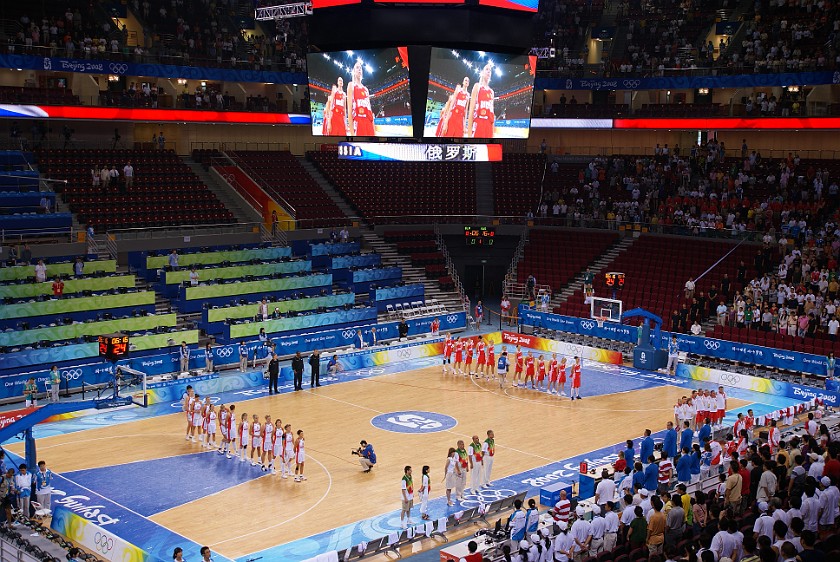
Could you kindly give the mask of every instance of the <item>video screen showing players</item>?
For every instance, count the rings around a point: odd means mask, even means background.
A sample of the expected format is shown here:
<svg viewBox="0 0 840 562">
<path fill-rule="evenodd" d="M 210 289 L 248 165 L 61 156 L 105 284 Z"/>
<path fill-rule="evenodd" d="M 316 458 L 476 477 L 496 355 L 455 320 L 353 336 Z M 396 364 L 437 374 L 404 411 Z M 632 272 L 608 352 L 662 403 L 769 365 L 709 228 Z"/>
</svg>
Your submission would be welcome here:
<svg viewBox="0 0 840 562">
<path fill-rule="evenodd" d="M 355 51 L 349 50 L 345 51 L 307 54 L 307 60 L 312 132 L 314 136 L 352 137 L 411 137 L 413 133 L 411 112 L 408 56 L 407 47 L 390 48 Z"/>
<path fill-rule="evenodd" d="M 490 139 L 527 138 L 529 134 L 536 58 L 528 55 L 510 55 L 472 51 L 463 51 L 432 48 L 424 126 L 424 137 Z"/>
</svg>

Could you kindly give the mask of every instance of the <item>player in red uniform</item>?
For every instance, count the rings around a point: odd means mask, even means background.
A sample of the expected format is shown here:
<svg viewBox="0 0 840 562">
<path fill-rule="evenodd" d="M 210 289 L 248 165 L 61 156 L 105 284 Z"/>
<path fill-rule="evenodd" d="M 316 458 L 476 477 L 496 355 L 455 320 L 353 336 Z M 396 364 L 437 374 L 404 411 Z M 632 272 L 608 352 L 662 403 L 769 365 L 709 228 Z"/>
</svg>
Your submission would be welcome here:
<svg viewBox="0 0 840 562">
<path fill-rule="evenodd" d="M 473 352 L 475 344 L 474 340 L 468 339 L 465 346 L 465 376 L 472 376 L 472 370 Z"/>
<path fill-rule="evenodd" d="M 517 387 L 519 386 L 518 381 L 523 371 L 524 363 L 523 355 L 521 349 L 519 345 L 516 346 L 515 361 L 515 366 L 513 382 L 513 386 Z"/>
<path fill-rule="evenodd" d="M 328 136 L 347 136 L 346 105 L 346 95 L 344 91 L 344 82 L 342 77 L 338 77 L 335 85 L 333 85 L 324 110 L 323 121 L 323 135 Z"/>
<path fill-rule="evenodd" d="M 580 358 L 576 356 L 575 358 L 575 362 L 572 368 L 571 394 L 571 400 L 581 399 L 580 395 L 581 377 L 581 369 Z"/>
<path fill-rule="evenodd" d="M 496 365 L 495 352 L 495 346 L 494 342 L 490 341 L 487 345 L 485 352 L 487 357 L 486 364 L 486 379 L 491 380 L 495 378 L 495 373 L 494 373 Z"/>
<path fill-rule="evenodd" d="M 443 350 L 443 361 L 442 370 L 444 374 L 452 371 L 451 360 L 452 354 L 454 350 L 454 343 L 449 333 L 447 333 L 445 337 L 444 345 Z"/>
<path fill-rule="evenodd" d="M 460 138 L 464 137 L 464 128 L 466 112 L 470 97 L 468 90 L 470 79 L 464 76 L 462 84 L 456 86 L 453 93 L 442 110 L 440 120 L 444 124 L 441 128 L 441 133 L 437 136 L 456 138 Z"/>
<path fill-rule="evenodd" d="M 493 138 L 495 118 L 494 109 L 494 93 L 489 84 L 492 68 L 492 63 L 487 63 L 481 71 L 478 83 L 474 85 L 469 104 L 467 131 L 468 136 L 472 138 Z"/>
<path fill-rule="evenodd" d="M 535 387 L 534 383 L 535 369 L 535 360 L 531 352 L 529 351 L 526 358 L 525 363 L 526 369 L 524 382 L 522 386 L 526 387 L 529 379 L 531 380 L 531 388 L 534 389 Z"/>
<path fill-rule="evenodd" d="M 556 394 L 558 391 L 558 386 L 557 386 L 559 370 L 558 362 L 556 357 L 556 353 L 553 353 L 551 360 L 548 365 L 548 374 L 549 378 L 548 389 L 547 389 L 550 394 Z"/>
<path fill-rule="evenodd" d="M 559 396 L 566 396 L 565 390 L 566 379 L 567 381 L 566 372 L 567 361 L 566 357 L 563 357 L 560 362 L 559 367 L 558 381 L 559 391 Z"/>
<path fill-rule="evenodd" d="M 362 84 L 362 61 L 358 60 L 353 67 L 352 72 L 352 80 L 347 89 L 347 112 L 348 134 L 351 136 L 375 136 L 374 123 L 374 117 L 370 101 L 368 88 Z"/>
<path fill-rule="evenodd" d="M 486 344 L 481 336 L 476 345 L 476 376 L 483 375 L 485 374 L 486 363 L 486 359 L 485 352 Z"/>
<path fill-rule="evenodd" d="M 453 373 L 455 374 L 459 374 L 463 373 L 462 368 L 463 359 L 464 343 L 461 339 L 456 337 L 454 347 L 455 345 L 455 361 Z"/>
<path fill-rule="evenodd" d="M 538 358 L 537 367 L 537 389 L 541 390 L 545 390 L 546 378 L 547 371 L 546 370 L 546 364 L 542 354 L 540 354 Z"/>
</svg>

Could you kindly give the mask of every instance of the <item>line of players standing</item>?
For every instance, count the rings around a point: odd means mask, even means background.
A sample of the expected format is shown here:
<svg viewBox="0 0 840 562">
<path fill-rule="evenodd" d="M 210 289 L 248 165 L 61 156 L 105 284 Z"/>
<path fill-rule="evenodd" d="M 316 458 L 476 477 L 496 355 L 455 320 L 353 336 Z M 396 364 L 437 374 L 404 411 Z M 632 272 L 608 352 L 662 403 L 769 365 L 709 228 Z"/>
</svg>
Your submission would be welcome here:
<svg viewBox="0 0 840 562">
<path fill-rule="evenodd" d="M 504 345 L 497 363 L 494 342 L 481 336 L 475 338 L 466 338 L 452 337 L 446 333 L 443 355 L 443 373 L 459 374 L 469 376 L 483 377 L 488 380 L 495 378 L 494 367 L 498 375 L 500 389 L 505 387 L 509 363 L 507 349 Z M 570 399 L 580 401 L 581 371 L 580 357 L 575 356 L 572 365 L 568 366 L 566 357 L 558 359 L 556 353 L 552 353 L 551 359 L 547 362 L 542 354 L 535 358 L 530 350 L 524 355 L 520 346 L 516 346 L 514 361 L 514 374 L 512 385 L 519 388 L 519 379 L 524 375 L 522 387 L 527 388 L 530 380 L 530 388 L 561 396 L 566 396 L 567 367 L 570 371 Z"/>
<path fill-rule="evenodd" d="M 283 480 L 293 475 L 296 482 L 308 480 L 304 473 L 306 455 L 304 431 L 300 429 L 293 433 L 291 424 L 283 424 L 279 418 L 273 421 L 270 415 L 265 415 L 262 423 L 258 414 L 253 414 L 249 422 L 248 413 L 242 413 L 237 421 L 236 406 L 220 404 L 217 408 L 212 402 L 210 397 L 201 398 L 189 385 L 184 396 L 182 406 L 186 416 L 186 440 L 199 443 L 204 448 L 215 449 L 228 459 L 239 457 L 240 462 L 250 461 L 252 466 L 260 466 L 262 471 L 269 471 L 273 474 L 277 474 L 278 464 Z M 217 443 L 217 433 L 221 436 Z M 250 456 L 246 458 L 250 446 Z"/>
</svg>

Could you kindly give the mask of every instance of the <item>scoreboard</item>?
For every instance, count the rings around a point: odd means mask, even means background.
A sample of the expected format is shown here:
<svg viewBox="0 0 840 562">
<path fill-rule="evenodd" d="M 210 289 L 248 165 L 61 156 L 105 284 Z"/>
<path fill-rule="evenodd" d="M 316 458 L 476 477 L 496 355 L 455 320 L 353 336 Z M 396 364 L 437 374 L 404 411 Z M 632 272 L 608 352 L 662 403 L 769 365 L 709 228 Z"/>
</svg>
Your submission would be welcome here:
<svg viewBox="0 0 840 562">
<path fill-rule="evenodd" d="M 467 246 L 493 246 L 495 239 L 495 228 L 486 226 L 465 226 L 464 229 L 465 240 Z"/>
<path fill-rule="evenodd" d="M 104 357 L 112 361 L 116 361 L 120 359 L 127 358 L 129 354 L 129 336 L 124 334 L 111 334 L 109 335 L 100 335 L 98 339 L 99 347 L 99 356 Z"/>
</svg>

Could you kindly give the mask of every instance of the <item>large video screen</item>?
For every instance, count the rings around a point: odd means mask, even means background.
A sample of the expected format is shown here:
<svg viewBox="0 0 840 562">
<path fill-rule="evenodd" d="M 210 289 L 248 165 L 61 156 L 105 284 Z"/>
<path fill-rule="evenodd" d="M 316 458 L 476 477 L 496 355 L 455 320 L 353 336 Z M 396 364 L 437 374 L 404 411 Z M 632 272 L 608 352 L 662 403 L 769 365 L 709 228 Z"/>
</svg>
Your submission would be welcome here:
<svg viewBox="0 0 840 562">
<path fill-rule="evenodd" d="M 507 9 L 536 13 L 538 10 L 539 0 L 479 0 L 479 5 L 497 7 Z"/>
<path fill-rule="evenodd" d="M 413 133 L 411 113 L 408 59 L 407 47 L 394 48 L 316 53 L 308 53 L 307 60 L 312 134 L 318 136 L 348 137 L 411 137 Z"/>
<path fill-rule="evenodd" d="M 536 61 L 535 56 L 498 54 L 479 51 L 464 51 L 433 48 L 431 54 L 428 88 L 424 125 L 424 137 L 490 139 L 527 138 L 529 134 Z"/>
</svg>

